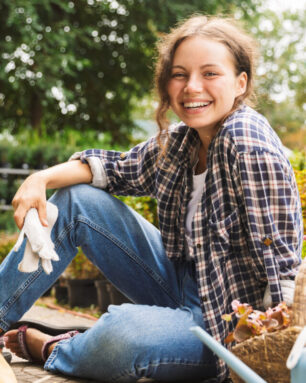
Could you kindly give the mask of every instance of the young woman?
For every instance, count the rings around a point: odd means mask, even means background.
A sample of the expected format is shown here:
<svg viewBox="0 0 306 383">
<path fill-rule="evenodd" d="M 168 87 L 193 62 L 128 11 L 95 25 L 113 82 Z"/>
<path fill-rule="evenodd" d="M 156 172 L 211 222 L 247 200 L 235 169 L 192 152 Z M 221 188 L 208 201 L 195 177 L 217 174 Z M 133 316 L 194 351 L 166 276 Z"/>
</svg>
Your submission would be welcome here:
<svg viewBox="0 0 306 383">
<path fill-rule="evenodd" d="M 159 45 L 159 58 L 156 68 L 156 83 L 160 101 L 156 114 L 161 133 L 125 153 L 92 149 L 73 155 L 70 161 L 32 175 L 22 184 L 13 201 L 16 223 L 20 229 L 30 208 L 37 208 L 42 225 L 47 226 L 46 188 L 59 189 L 50 201 L 58 207 L 58 217 L 50 234 L 60 260 L 52 263 L 54 271 L 47 275 L 41 267 L 31 273 L 18 272 L 18 266 L 23 256 L 25 244 L 16 252 L 11 252 L 2 265 L 0 275 L 1 286 L 0 303 L 0 327 L 6 334 L 6 346 L 21 357 L 25 352 L 34 359 L 44 361 L 46 370 L 105 381 L 133 382 L 143 377 L 164 381 L 217 379 L 223 382 L 227 373 L 224 363 L 216 358 L 188 329 L 194 325 L 200 325 L 222 343 L 233 325 L 222 320 L 221 315 L 231 311 L 231 302 L 236 299 L 262 309 L 265 290 L 272 306 L 285 299 L 290 303 L 300 259 L 302 239 L 302 222 L 300 202 L 292 168 L 284 154 L 281 142 L 264 117 L 246 105 L 253 94 L 255 46 L 253 40 L 230 20 L 195 15 L 168 34 Z M 10 326 L 54 283 L 75 255 L 77 246 L 81 246 L 89 259 L 100 268 L 104 275 L 135 303 L 111 307 L 92 328 L 81 334 L 68 334 L 60 341 L 35 329 L 10 330 Z M 159 231 L 110 194 L 156 197 L 158 203 Z M 166 114 L 170 107 L 182 122 L 167 127 Z"/>
</svg>

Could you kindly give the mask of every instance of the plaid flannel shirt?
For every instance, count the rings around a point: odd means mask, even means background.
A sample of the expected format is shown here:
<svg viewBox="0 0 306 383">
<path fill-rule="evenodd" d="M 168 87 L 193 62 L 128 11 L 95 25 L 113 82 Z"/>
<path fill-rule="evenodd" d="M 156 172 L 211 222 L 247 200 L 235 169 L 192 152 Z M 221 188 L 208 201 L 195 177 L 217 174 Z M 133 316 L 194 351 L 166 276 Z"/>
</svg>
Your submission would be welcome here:
<svg viewBox="0 0 306 383">
<path fill-rule="evenodd" d="M 193 247 L 188 250 L 196 265 L 198 287 L 206 330 L 222 343 L 235 324 L 226 322 L 221 318 L 222 314 L 231 312 L 231 302 L 235 299 L 251 304 L 255 308 L 261 309 L 265 286 L 269 284 L 273 304 L 283 301 L 279 279 L 294 279 L 299 265 L 303 236 L 300 200 L 292 167 L 284 154 L 281 142 L 265 118 L 249 107 L 243 106 L 227 119 L 210 144 L 207 159 L 207 177 L 202 197 L 197 207 L 192 226 Z M 75 154 L 72 159 L 79 158 L 90 165 L 93 173 L 93 184 L 104 188 L 113 194 L 141 196 L 148 195 L 157 199 L 158 206 L 159 226 L 167 255 L 171 258 L 184 257 L 185 220 L 187 206 L 192 188 L 192 176 L 199 146 L 198 132 L 180 123 L 169 128 L 167 153 L 159 159 L 160 150 L 155 136 L 126 153 L 93 149 Z M 221 382 L 227 374 L 225 362 L 218 360 L 218 377 Z"/>
</svg>

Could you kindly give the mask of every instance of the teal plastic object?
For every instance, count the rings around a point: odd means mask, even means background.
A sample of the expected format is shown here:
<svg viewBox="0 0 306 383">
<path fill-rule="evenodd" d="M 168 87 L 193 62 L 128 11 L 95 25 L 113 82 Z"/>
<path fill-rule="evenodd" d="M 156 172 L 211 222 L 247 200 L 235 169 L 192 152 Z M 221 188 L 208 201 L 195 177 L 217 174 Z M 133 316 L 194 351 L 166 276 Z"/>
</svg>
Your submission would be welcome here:
<svg viewBox="0 0 306 383">
<path fill-rule="evenodd" d="M 305 346 L 306 342 L 306 325 L 297 338 L 288 357 L 286 364 L 287 368 L 291 370 L 291 383 L 306 383 L 306 350 Z"/>
<path fill-rule="evenodd" d="M 268 383 L 264 380 L 250 368 L 237 357 L 224 347 L 205 331 L 199 326 L 196 326 L 189 329 L 204 343 L 219 357 L 225 361 L 227 365 L 231 368 L 244 380 L 248 383 Z"/>
<path fill-rule="evenodd" d="M 291 371 L 291 382 L 294 383 L 305 383 L 306 381 L 306 348 L 304 348 L 298 361 L 296 365 Z"/>
</svg>

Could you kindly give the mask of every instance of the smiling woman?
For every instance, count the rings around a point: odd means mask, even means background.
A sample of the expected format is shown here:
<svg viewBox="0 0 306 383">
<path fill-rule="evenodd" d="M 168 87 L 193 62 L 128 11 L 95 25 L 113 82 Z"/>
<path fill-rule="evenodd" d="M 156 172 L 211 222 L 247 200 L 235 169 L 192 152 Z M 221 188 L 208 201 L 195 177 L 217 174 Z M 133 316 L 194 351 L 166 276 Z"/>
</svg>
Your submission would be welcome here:
<svg viewBox="0 0 306 383">
<path fill-rule="evenodd" d="M 54 264 L 54 272 L 47 275 L 40 268 L 26 276 L 16 267 L 24 256 L 24 246 L 8 255 L 0 268 L 0 283 L 7 288 L 0 292 L 0 326 L 5 332 L 60 275 L 75 255 L 79 245 L 84 253 L 120 291 L 134 303 L 112 306 L 91 329 L 82 334 L 65 334 L 62 341 L 31 329 L 10 330 L 6 334 L 8 348 L 25 358 L 43 356 L 44 368 L 55 372 L 106 381 L 135 382 L 144 376 L 160 381 L 200 381 L 218 377 L 219 383 L 225 380 L 228 372 L 224 363 L 190 333 L 190 327 L 198 325 L 223 342 L 236 323 L 222 321 L 222 315 L 231 311 L 232 300 L 238 300 L 260 310 L 266 301 L 274 305 L 284 300 L 289 306 L 294 290 L 294 279 L 300 264 L 302 238 L 302 215 L 293 171 L 284 153 L 281 142 L 265 118 L 247 105 L 253 92 L 254 41 L 230 20 L 197 16 L 189 19 L 170 32 L 159 46 L 159 57 L 156 69 L 156 84 L 160 100 L 157 112 L 160 134 L 136 146 L 126 153 L 99 149 L 91 149 L 75 153 L 68 162 L 33 174 L 20 187 L 13 202 L 16 221 L 21 225 L 30 207 L 36 207 L 43 225 L 46 218 L 46 188 L 61 187 L 49 200 L 58 207 L 59 215 L 50 235 L 60 259 Z M 110 194 L 155 197 L 158 205 L 159 230 Z M 171 126 L 166 124 L 166 114 L 170 107 L 182 121 Z"/>
</svg>

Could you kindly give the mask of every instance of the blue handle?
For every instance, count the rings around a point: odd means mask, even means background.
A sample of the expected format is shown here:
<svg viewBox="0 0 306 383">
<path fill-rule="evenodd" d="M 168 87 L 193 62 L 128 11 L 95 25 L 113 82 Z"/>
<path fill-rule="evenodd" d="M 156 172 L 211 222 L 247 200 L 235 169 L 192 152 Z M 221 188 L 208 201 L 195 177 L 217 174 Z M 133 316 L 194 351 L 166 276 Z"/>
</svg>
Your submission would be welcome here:
<svg viewBox="0 0 306 383">
<path fill-rule="evenodd" d="M 199 326 L 195 326 L 190 328 L 191 331 L 217 355 L 226 362 L 226 364 L 236 372 L 245 382 L 250 383 L 268 383 L 264 380 L 238 358 L 224 347 Z"/>
</svg>

